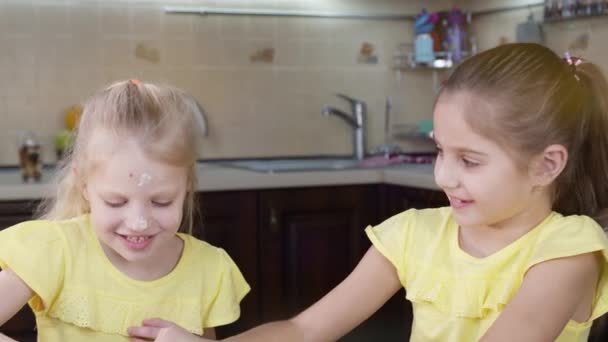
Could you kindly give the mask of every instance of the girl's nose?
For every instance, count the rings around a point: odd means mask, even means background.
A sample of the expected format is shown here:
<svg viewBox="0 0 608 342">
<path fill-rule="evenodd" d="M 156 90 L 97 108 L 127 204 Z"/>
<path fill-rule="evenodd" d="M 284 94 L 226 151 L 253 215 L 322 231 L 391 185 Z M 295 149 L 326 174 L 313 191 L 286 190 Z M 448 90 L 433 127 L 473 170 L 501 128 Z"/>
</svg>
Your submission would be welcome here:
<svg viewBox="0 0 608 342">
<path fill-rule="evenodd" d="M 141 216 L 127 220 L 127 228 L 134 231 L 142 231 L 146 230 L 149 226 L 149 221 L 145 217 Z"/>
<path fill-rule="evenodd" d="M 435 180 L 436 184 L 443 189 L 453 189 L 459 186 L 459 182 L 457 176 L 453 168 L 451 168 L 443 161 L 437 160 L 434 168 Z"/>
<path fill-rule="evenodd" d="M 130 208 L 129 213 L 125 223 L 128 229 L 139 232 L 148 229 L 150 225 L 150 221 L 149 221 L 145 206 L 134 206 Z"/>
</svg>

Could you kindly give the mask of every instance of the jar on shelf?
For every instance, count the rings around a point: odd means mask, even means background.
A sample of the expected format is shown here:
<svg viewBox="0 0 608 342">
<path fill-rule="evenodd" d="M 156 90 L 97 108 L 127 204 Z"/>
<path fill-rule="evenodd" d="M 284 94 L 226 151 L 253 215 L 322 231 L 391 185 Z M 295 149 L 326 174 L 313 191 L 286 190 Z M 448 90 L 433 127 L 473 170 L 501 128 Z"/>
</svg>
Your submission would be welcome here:
<svg viewBox="0 0 608 342">
<path fill-rule="evenodd" d="M 41 147 L 38 139 L 34 133 L 30 131 L 22 133 L 20 139 L 18 152 L 19 156 L 19 161 L 21 169 L 22 179 L 25 182 L 39 182 L 41 179 Z"/>
</svg>

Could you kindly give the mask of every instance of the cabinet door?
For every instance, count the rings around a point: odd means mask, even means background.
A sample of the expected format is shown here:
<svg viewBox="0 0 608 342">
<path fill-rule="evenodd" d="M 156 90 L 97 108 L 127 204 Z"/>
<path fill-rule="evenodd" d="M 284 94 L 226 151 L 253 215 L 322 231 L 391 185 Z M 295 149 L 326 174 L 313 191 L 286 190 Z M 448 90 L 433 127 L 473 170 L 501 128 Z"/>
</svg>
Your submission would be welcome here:
<svg viewBox="0 0 608 342">
<path fill-rule="evenodd" d="M 21 222 L 32 219 L 33 213 L 39 202 L 40 201 L 34 200 L 25 200 L 21 201 L 0 201 L 0 230 L 4 229 Z"/>
<path fill-rule="evenodd" d="M 381 187 L 386 199 L 383 215 L 385 219 L 408 209 L 419 209 L 440 207 L 449 205 L 448 199 L 443 191 L 390 185 L 382 185 Z"/>
<path fill-rule="evenodd" d="M 263 321 L 284 319 L 292 316 L 311 305 L 343 280 L 355 266 L 364 252 L 364 227 L 373 223 L 377 214 L 375 186 L 335 187 L 260 191 L 259 202 L 260 214 L 260 274 L 261 308 Z"/>
<path fill-rule="evenodd" d="M 198 194 L 200 225 L 196 225 L 193 235 L 198 238 L 218 247 L 224 248 L 237 265 L 252 289 L 241 303 L 241 316 L 238 321 L 225 327 L 218 329 L 218 337 L 224 337 L 237 333 L 258 324 L 258 308 L 259 288 L 257 284 L 257 196 L 255 191 L 235 191 L 233 192 L 204 192 Z"/>
<path fill-rule="evenodd" d="M 0 327 L 0 332 L 9 336 L 19 341 L 36 341 L 35 325 L 36 326 L 34 315 L 29 307 L 25 306 L 12 318 Z M 0 201 L 0 230 L 4 229 L 21 222 L 32 219 L 33 212 L 39 201 Z"/>
</svg>

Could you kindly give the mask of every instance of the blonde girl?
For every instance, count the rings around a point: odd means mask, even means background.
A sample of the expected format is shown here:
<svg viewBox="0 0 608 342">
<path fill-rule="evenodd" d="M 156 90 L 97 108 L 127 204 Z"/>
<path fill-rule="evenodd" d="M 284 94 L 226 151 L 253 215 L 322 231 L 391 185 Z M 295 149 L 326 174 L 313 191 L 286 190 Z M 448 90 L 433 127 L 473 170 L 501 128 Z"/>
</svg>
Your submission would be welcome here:
<svg viewBox="0 0 608 342">
<path fill-rule="evenodd" d="M 158 317 L 176 322 L 192 335 L 214 338 L 214 327 L 235 321 L 239 316 L 239 302 L 250 289 L 238 269 L 224 250 L 212 246 L 182 232 L 191 231 L 193 224 L 194 196 L 196 181 L 196 141 L 201 113 L 195 99 L 179 89 L 132 80 L 116 83 L 94 95 L 85 105 L 72 152 L 59 171 L 57 194 L 43 206 L 44 214 L 40 220 L 24 222 L 0 232 L 0 325 L 9 319 L 27 302 L 35 313 L 39 341 L 128 341 L 128 327 L 139 325 L 147 318 Z"/>
</svg>

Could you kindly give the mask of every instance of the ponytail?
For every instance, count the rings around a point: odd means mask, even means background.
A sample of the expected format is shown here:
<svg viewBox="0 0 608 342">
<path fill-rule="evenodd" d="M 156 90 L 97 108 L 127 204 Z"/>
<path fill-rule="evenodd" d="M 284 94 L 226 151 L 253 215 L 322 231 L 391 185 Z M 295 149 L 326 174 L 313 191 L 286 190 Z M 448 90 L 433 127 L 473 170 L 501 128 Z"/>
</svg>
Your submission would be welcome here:
<svg viewBox="0 0 608 342">
<path fill-rule="evenodd" d="M 604 227 L 608 227 L 608 83 L 601 69 L 595 64 L 588 62 L 583 62 L 573 68 L 574 75 L 572 82 L 577 83 L 579 110 L 576 114 L 582 122 L 578 126 L 579 144 L 574 144 L 570 152 L 571 171 L 563 175 L 562 179 L 558 178 L 557 183 L 557 190 L 554 209 L 562 214 L 582 214 L 590 216 Z"/>
</svg>

